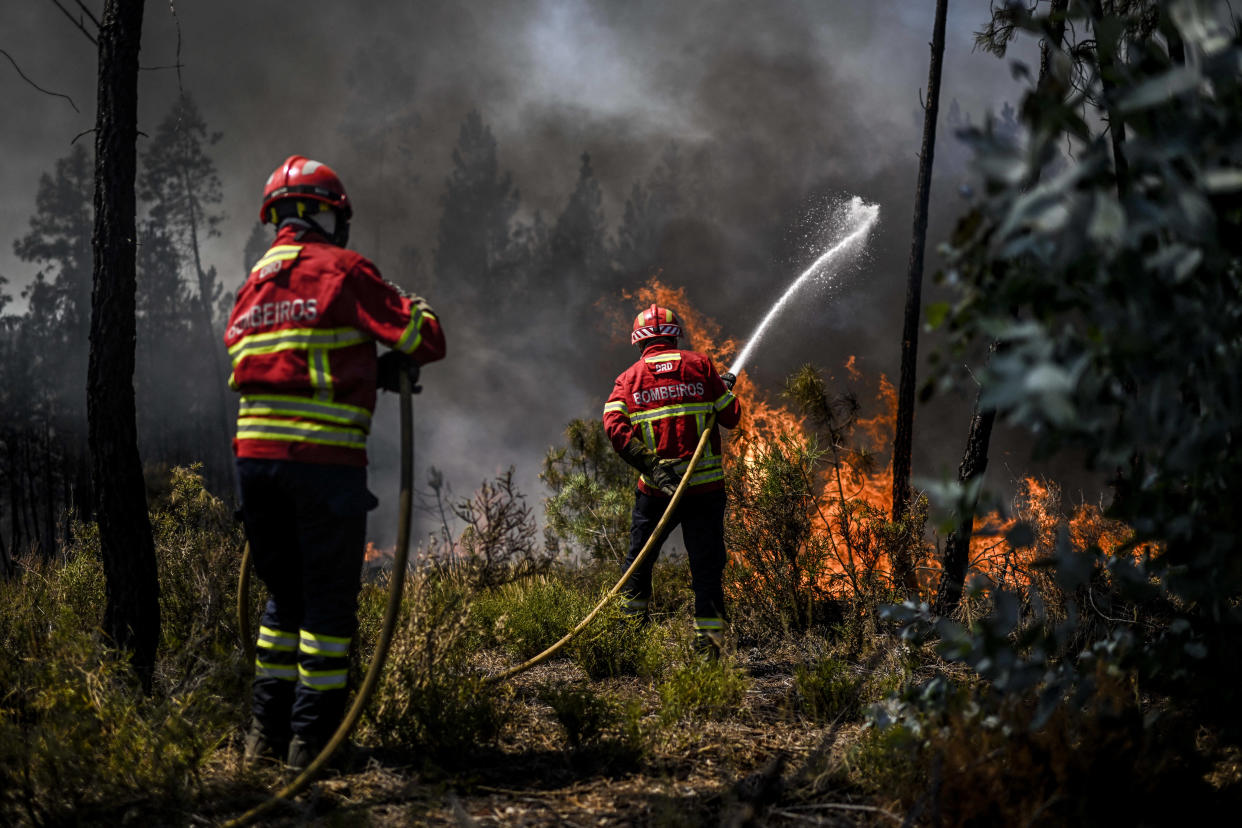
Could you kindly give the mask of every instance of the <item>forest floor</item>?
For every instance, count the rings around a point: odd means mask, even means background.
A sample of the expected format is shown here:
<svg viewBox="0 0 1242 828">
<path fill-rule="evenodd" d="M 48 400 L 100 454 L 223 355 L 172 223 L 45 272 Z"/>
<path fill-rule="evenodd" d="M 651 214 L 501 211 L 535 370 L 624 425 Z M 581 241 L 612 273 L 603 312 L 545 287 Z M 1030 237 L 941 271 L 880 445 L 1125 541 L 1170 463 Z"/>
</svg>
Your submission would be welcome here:
<svg viewBox="0 0 1242 828">
<path fill-rule="evenodd" d="M 796 714 L 793 699 L 798 652 L 746 651 L 733 656 L 747 682 L 745 694 L 735 710 L 714 720 L 687 720 L 651 729 L 639 753 L 606 741 L 572 748 L 552 708 L 541 697 L 539 689 L 558 684 L 586 685 L 611 697 L 641 704 L 646 718 L 658 718 L 661 701 L 653 682 L 629 676 L 590 682 L 580 669 L 568 661 L 552 661 L 514 678 L 511 717 L 495 746 L 473 750 L 454 768 L 418 768 L 375 752 L 362 771 L 346 775 L 329 774 L 264 821 L 272 825 L 479 825 L 653 826 L 744 825 L 867 825 L 902 821 L 902 817 L 876 804 L 875 796 L 849 783 L 843 769 L 863 727 L 857 721 L 820 724 Z M 219 762 L 204 774 L 212 805 L 191 820 L 216 822 L 262 801 L 262 788 L 288 781 L 290 775 L 274 768 L 242 770 L 238 750 L 218 752 Z M 495 671 L 509 663 L 501 654 L 486 654 L 483 659 Z"/>
</svg>

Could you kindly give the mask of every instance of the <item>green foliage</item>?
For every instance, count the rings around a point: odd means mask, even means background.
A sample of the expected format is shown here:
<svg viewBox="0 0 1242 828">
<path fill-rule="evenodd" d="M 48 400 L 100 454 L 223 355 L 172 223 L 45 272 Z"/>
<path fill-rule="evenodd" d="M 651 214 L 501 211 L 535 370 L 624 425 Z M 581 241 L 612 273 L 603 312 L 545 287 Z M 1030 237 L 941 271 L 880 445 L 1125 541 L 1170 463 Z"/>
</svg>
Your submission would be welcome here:
<svg viewBox="0 0 1242 828">
<path fill-rule="evenodd" d="M 433 572 L 425 572 L 407 577 L 406 596 L 384 674 L 365 718 L 366 735 L 388 748 L 449 763 L 462 760 L 467 749 L 496 740 L 508 718 L 507 707 L 511 692 L 506 686 L 486 687 L 483 675 L 470 667 L 472 624 L 468 595 L 458 584 Z"/>
<path fill-rule="evenodd" d="M 488 642 L 495 641 L 518 658 L 525 659 L 534 656 L 564 636 L 594 606 L 589 594 L 575 588 L 560 574 L 549 574 L 508 584 L 478 595 L 473 602 L 471 610 L 478 628 Z"/>
<path fill-rule="evenodd" d="M 15 578 L 0 582 L 0 670 L 6 678 L 0 697 L 0 822 L 59 824 L 69 821 L 120 822 L 129 807 L 147 812 L 183 801 L 197 787 L 199 770 L 223 736 L 237 727 L 247 678 L 240 660 L 232 614 L 239 542 L 222 504 L 204 490 L 195 469 L 173 469 L 168 498 L 155 504 L 151 515 L 162 587 L 163 635 L 152 697 L 142 695 L 123 656 L 109 648 L 98 630 L 104 592 L 95 526 L 78 524 L 60 562 L 26 561 Z"/>
<path fill-rule="evenodd" d="M 575 749 L 597 741 L 606 730 L 620 721 L 620 709 L 615 701 L 584 686 L 564 686 L 544 689 L 540 694 L 540 699 L 552 707 L 557 720 L 565 730 L 570 747 Z"/>
<path fill-rule="evenodd" d="M 1020 596 L 996 595 L 996 611 L 971 630 L 941 625 L 946 650 L 1015 694 L 1042 687 L 1037 727 L 1068 692 L 1091 693 L 1097 663 L 1141 677 L 1149 689 L 1197 706 L 1203 715 L 1242 738 L 1226 694 L 1242 680 L 1242 559 L 1235 553 L 1242 524 L 1235 504 L 1242 485 L 1242 407 L 1238 403 L 1237 365 L 1242 357 L 1242 178 L 1236 170 L 1242 155 L 1242 49 L 1222 3 L 1190 0 L 1151 4 L 1165 38 L 1140 37 L 1140 12 L 1120 6 L 1095 19 L 1089 4 L 1071 4 L 1069 26 L 1092 30 L 1097 39 L 1052 64 L 1052 81 L 1028 95 L 1021 112 L 1029 140 L 1019 145 L 981 129 L 969 133 L 985 187 L 946 251 L 951 262 L 947 280 L 961 291 L 948 326 L 955 358 L 993 338 L 1000 346 L 983 373 L 981 405 L 1032 431 L 1042 456 L 1075 448 L 1091 470 L 1111 475 L 1115 494 L 1108 514 L 1134 528 L 1132 543 L 1104 557 L 1097 545 L 1078 546 L 1064 530 L 1048 562 L 1058 588 L 1071 599 L 1067 623 L 1051 625 L 1038 601 L 1030 602 L 1036 623 L 1020 622 Z M 1092 612 L 1110 618 L 1117 603 L 1139 606 L 1148 623 L 1099 625 L 1077 659 L 1056 659 L 1079 634 L 1079 595 L 1095 601 Z M 1019 15 L 1013 24 L 1033 37 L 1045 31 L 1042 16 Z M 1109 117 L 1109 131 L 1093 131 L 1084 104 Z M 952 386 L 957 378 L 947 369 L 940 372 L 939 387 Z M 1067 96 L 1072 72 L 1080 89 Z"/>
<path fill-rule="evenodd" d="M 660 634 L 650 626 L 642 624 L 624 612 L 622 599 L 618 596 L 611 600 L 584 631 L 571 643 L 570 658 L 593 679 L 630 675 L 650 677 L 658 674 L 663 667 L 666 656 L 666 648 Z"/>
<path fill-rule="evenodd" d="M 827 656 L 813 663 L 796 667 L 794 676 L 798 707 L 806 715 L 817 722 L 829 721 L 839 718 L 852 719 L 861 712 L 863 699 L 862 694 L 865 680 L 846 662 Z"/>
<path fill-rule="evenodd" d="M 600 421 L 575 419 L 566 428 L 566 445 L 548 450 L 540 478 L 553 492 L 544 502 L 549 536 L 568 551 L 585 553 L 596 559 L 619 563 L 627 551 L 636 472 L 615 453 Z"/>
<path fill-rule="evenodd" d="M 865 789 L 889 796 L 898 791 L 918 790 L 923 781 L 923 769 L 920 760 L 922 743 L 914 731 L 901 725 L 885 728 L 869 728 L 862 739 L 847 752 L 846 769 L 850 778 Z"/>
<path fill-rule="evenodd" d="M 657 688 L 661 701 L 661 719 L 666 725 L 689 719 L 720 719 L 734 713 L 744 697 L 748 684 L 747 679 L 737 667 L 725 659 L 704 659 L 692 658 L 688 663 L 675 669 Z"/>
</svg>

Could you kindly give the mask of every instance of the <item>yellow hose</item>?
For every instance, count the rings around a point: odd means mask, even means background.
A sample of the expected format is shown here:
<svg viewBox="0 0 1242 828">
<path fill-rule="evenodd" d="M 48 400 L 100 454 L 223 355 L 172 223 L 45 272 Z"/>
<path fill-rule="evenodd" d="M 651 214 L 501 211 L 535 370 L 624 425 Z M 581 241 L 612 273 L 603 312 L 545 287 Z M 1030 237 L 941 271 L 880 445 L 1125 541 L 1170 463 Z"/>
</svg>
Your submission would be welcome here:
<svg viewBox="0 0 1242 828">
<path fill-rule="evenodd" d="M 399 615 L 407 564 L 412 498 L 412 469 L 413 425 L 410 382 L 406 374 L 400 371 L 401 465 L 401 488 L 399 498 L 398 538 L 395 551 L 391 586 L 381 634 L 369 668 L 350 708 L 334 734 L 322 751 L 297 777 L 267 800 L 233 820 L 224 823 L 224 828 L 235 828 L 248 824 L 269 812 L 281 802 L 298 794 L 310 783 L 348 736 L 360 718 L 375 688 L 384 667 Z M 243 558 L 239 590 L 239 627 L 245 631 L 249 630 L 247 606 L 249 595 L 243 595 L 243 589 L 248 591 L 250 560 L 248 543 Z"/>
<path fill-rule="evenodd" d="M 655 546 L 681 499 L 691 477 L 707 446 L 715 421 L 713 413 L 707 419 L 705 428 L 687 468 L 667 507 L 643 548 L 617 582 L 584 619 L 560 640 L 527 661 L 488 678 L 485 684 L 493 685 L 509 679 L 545 661 L 581 633 L 619 591 Z"/>
</svg>

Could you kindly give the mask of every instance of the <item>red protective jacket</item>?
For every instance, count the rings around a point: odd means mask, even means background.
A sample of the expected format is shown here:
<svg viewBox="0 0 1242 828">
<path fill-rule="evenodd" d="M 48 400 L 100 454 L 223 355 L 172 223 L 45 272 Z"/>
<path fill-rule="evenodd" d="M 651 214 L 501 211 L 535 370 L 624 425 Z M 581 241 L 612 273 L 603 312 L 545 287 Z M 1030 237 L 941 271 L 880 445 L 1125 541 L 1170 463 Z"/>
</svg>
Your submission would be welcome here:
<svg viewBox="0 0 1242 828">
<path fill-rule="evenodd" d="M 635 435 L 663 458 L 680 459 L 679 471 L 684 471 L 698 443 L 708 415 L 715 410 L 716 420 L 708 446 L 691 479 L 687 492 L 704 492 L 722 488 L 724 477 L 719 426 L 731 428 L 738 424 L 741 413 L 740 403 L 726 387 L 708 357 L 700 353 L 677 349 L 659 342 L 645 349 L 641 358 L 617 378 L 603 413 L 604 427 L 615 449 L 620 451 Z M 640 490 L 652 496 L 665 497 L 644 474 L 639 481 Z"/>
<path fill-rule="evenodd" d="M 381 277 L 375 266 L 361 254 L 329 244 L 322 236 L 287 226 L 279 231 L 273 245 L 255 265 L 238 293 L 224 339 L 234 369 L 228 384 L 242 394 L 234 450 L 239 458 L 277 459 L 326 464 L 366 465 L 366 440 L 376 399 L 376 341 L 412 356 L 421 365 L 444 357 L 446 344 L 437 318 L 420 298 L 405 295 Z"/>
</svg>

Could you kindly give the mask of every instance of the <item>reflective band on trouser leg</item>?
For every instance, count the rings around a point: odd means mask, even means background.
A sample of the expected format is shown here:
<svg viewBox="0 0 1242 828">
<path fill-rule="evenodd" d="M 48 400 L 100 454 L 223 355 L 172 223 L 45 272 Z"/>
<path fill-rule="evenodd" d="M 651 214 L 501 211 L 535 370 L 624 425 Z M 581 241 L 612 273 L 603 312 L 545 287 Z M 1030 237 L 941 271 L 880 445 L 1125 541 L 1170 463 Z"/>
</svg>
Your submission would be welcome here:
<svg viewBox="0 0 1242 828">
<path fill-rule="evenodd" d="M 346 687 L 348 672 L 348 659 L 350 639 L 346 637 L 329 636 L 302 630 L 299 649 L 301 662 L 298 667 L 299 683 L 304 687 L 319 691 L 342 689 Z"/>
<path fill-rule="evenodd" d="M 297 680 L 296 655 L 298 639 L 295 633 L 278 630 L 264 626 L 260 626 L 256 647 L 255 679 L 273 679 L 292 682 Z"/>
<path fill-rule="evenodd" d="M 637 597 L 633 597 L 627 599 L 623 606 L 623 610 L 627 615 L 642 616 L 647 614 L 649 606 L 649 600 Z"/>
<path fill-rule="evenodd" d="M 695 631 L 697 636 L 707 636 L 714 637 L 723 633 L 725 623 L 723 618 L 713 618 L 695 617 Z"/>
</svg>

